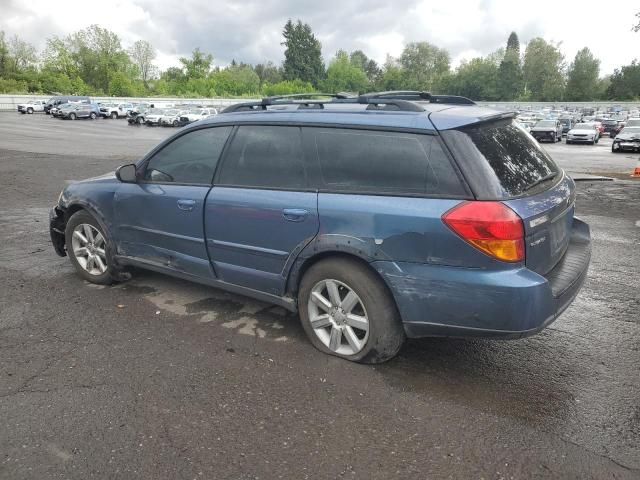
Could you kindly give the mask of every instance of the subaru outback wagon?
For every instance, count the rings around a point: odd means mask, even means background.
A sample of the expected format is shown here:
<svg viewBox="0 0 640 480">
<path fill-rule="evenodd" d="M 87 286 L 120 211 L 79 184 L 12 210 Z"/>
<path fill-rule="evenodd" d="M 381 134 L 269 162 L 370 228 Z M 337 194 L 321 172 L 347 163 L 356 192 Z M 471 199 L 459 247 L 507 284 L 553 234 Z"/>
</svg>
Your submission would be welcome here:
<svg viewBox="0 0 640 480">
<path fill-rule="evenodd" d="M 445 336 L 523 337 L 539 331 L 556 319 L 575 298 L 585 278 L 590 260 L 590 227 L 574 216 L 575 184 L 514 120 L 514 115 L 481 108 L 463 97 L 437 96 L 422 92 L 385 92 L 350 98 L 271 98 L 229 107 L 222 114 L 181 129 L 135 164 L 121 166 L 115 173 L 71 184 L 64 189 L 50 215 L 50 233 L 57 254 L 68 256 L 81 278 L 103 285 L 122 278 L 128 266 L 141 267 L 245 295 L 297 312 L 311 343 L 321 351 L 354 361 L 373 363 L 387 360 L 397 353 L 406 337 Z"/>
</svg>

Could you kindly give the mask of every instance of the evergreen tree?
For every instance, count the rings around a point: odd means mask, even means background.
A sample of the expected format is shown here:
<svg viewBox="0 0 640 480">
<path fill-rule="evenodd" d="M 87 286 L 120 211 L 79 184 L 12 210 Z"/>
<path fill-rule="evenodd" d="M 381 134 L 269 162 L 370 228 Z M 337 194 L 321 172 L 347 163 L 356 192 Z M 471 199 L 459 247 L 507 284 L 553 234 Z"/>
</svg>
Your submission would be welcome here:
<svg viewBox="0 0 640 480">
<path fill-rule="evenodd" d="M 321 54 L 321 44 L 315 37 L 309 25 L 302 23 L 299 19 L 295 25 L 289 18 L 283 30 L 284 42 L 281 43 L 286 47 L 285 52 L 285 58 L 283 66 L 285 80 L 292 80 L 299 79 L 305 82 L 310 82 L 316 87 L 324 77 L 325 69 Z"/>
<path fill-rule="evenodd" d="M 512 32 L 508 38 L 507 45 L 505 52 L 504 58 L 500 64 L 497 82 L 498 97 L 503 100 L 515 100 L 522 94 L 523 86 L 523 76 L 520 58 L 520 47 L 519 40 L 516 33 Z"/>
</svg>

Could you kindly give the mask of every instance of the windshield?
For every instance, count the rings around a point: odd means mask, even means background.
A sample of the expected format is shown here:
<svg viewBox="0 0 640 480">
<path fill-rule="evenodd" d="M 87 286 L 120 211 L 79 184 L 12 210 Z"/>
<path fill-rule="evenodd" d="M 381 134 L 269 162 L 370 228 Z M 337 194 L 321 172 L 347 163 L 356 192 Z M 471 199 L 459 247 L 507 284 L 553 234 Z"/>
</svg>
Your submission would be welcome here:
<svg viewBox="0 0 640 480">
<path fill-rule="evenodd" d="M 165 115 L 176 115 L 180 112 L 179 111 L 174 109 L 170 109 L 170 110 L 165 111 Z"/>
<path fill-rule="evenodd" d="M 625 127 L 622 131 L 621 133 L 635 135 L 640 134 L 640 126 L 636 126 L 638 127 Z"/>
<path fill-rule="evenodd" d="M 541 121 L 536 124 L 536 127 L 555 127 L 556 124 L 555 121 Z"/>
<path fill-rule="evenodd" d="M 580 123 L 576 125 L 575 124 L 574 129 L 594 129 L 594 125 L 585 123 Z"/>
<path fill-rule="evenodd" d="M 485 192 L 482 196 L 501 199 L 519 196 L 527 192 L 535 184 L 546 178 L 551 178 L 560 171 L 549 155 L 516 122 L 507 120 L 485 124 L 481 124 L 454 130 L 443 131 L 442 134 L 448 146 L 453 150 L 456 157 L 467 163 L 465 170 L 474 173 L 474 177 L 482 178 L 488 176 L 494 179 L 492 187 L 481 186 Z"/>
</svg>

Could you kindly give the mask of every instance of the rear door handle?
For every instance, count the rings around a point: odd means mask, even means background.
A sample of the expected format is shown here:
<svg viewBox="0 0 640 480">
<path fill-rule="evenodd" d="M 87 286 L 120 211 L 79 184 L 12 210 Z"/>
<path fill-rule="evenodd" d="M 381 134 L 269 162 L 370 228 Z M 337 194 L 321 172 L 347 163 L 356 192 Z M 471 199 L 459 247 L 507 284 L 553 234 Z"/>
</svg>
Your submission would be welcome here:
<svg viewBox="0 0 640 480">
<path fill-rule="evenodd" d="M 192 200 L 185 199 L 181 199 L 177 201 L 178 208 L 181 210 L 186 211 L 192 211 L 196 205 L 196 201 Z"/>
<path fill-rule="evenodd" d="M 282 211 L 284 219 L 288 221 L 297 222 L 301 222 L 305 220 L 309 213 L 309 211 L 305 209 L 291 208 L 287 208 Z"/>
</svg>

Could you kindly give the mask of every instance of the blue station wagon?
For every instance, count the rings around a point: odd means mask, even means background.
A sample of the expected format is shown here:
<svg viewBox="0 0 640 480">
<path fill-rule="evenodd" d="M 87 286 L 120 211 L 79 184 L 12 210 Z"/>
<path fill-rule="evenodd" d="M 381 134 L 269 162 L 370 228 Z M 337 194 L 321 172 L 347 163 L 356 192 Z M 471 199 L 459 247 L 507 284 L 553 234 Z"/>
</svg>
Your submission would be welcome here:
<svg viewBox="0 0 640 480">
<path fill-rule="evenodd" d="M 128 266 L 145 268 L 256 298 L 297 312 L 311 343 L 323 352 L 363 363 L 383 362 L 396 355 L 406 337 L 441 336 L 473 336 L 517 338 L 538 332 L 557 318 L 575 298 L 584 281 L 590 261 L 591 244 L 589 226 L 574 216 L 575 184 L 510 114 L 479 107 L 466 98 L 417 92 L 384 92 L 351 97 L 274 97 L 229 107 L 221 114 L 179 130 L 135 164 L 123 165 L 115 173 L 67 185 L 50 215 L 50 231 L 56 253 L 68 256 L 79 275 L 90 282 L 106 284 L 123 279 Z"/>
</svg>

